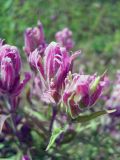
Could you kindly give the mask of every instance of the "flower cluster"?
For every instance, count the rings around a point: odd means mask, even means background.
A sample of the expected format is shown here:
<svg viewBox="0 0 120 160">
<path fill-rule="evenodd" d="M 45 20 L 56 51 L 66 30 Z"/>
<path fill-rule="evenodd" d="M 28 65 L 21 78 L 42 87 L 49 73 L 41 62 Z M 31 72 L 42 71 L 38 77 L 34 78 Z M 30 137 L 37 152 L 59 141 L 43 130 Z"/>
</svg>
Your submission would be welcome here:
<svg viewBox="0 0 120 160">
<path fill-rule="evenodd" d="M 41 55 L 44 51 L 45 45 L 46 45 L 44 37 L 43 27 L 41 22 L 39 20 L 38 22 L 38 26 L 33 28 L 27 28 L 24 35 L 24 39 L 25 43 L 24 50 L 27 56 L 29 56 L 31 52 L 33 52 L 36 48 L 40 48 L 39 49 L 41 53 Z"/>
<path fill-rule="evenodd" d="M 38 50 L 36 49 L 31 55 L 33 54 L 33 56 L 31 56 L 31 61 L 33 66 L 37 68 L 39 72 L 39 88 L 42 101 L 46 102 L 47 103 L 58 103 L 60 100 L 61 96 L 61 92 L 64 86 L 64 81 L 68 73 L 68 72 L 72 70 L 72 65 L 74 60 L 80 53 L 79 51 L 75 52 L 72 56 L 69 55 L 66 49 L 67 48 L 61 47 L 58 43 L 54 42 L 51 42 L 45 50 L 44 55 L 45 56 L 41 57 Z M 38 78 L 35 79 L 38 85 Z M 36 86 L 38 86 L 37 84 Z"/>
<path fill-rule="evenodd" d="M 67 109 L 73 118 L 77 117 L 82 111 L 89 108 L 93 105 L 95 104 L 95 103 L 101 95 L 102 92 L 105 86 L 107 85 L 105 79 L 104 80 L 104 75 L 100 77 L 95 75 L 87 75 L 73 74 L 69 73 L 69 74 L 65 81 L 65 90 L 63 96 L 63 100 L 65 104 L 67 107 Z"/>
<path fill-rule="evenodd" d="M 64 46 L 67 50 L 71 50 L 74 46 L 74 42 L 72 38 L 72 31 L 67 28 L 65 28 L 62 30 L 57 32 L 55 36 L 57 42 L 60 43 L 61 46 Z"/>
<path fill-rule="evenodd" d="M 51 137 L 47 149 L 48 150 L 55 141 L 58 146 L 66 137 L 68 138 L 75 135 L 74 126 L 72 122 L 75 122 L 82 119 L 84 122 L 84 118 L 90 120 L 92 116 L 93 118 L 107 113 L 105 110 L 92 113 L 88 115 L 80 115 L 85 111 L 90 109 L 97 101 L 101 97 L 104 90 L 106 86 L 108 87 L 109 80 L 104 73 L 101 77 L 96 74 L 89 75 L 84 73 L 74 73 L 73 70 L 74 65 L 73 64 L 75 59 L 78 58 L 82 51 L 77 51 L 72 54 L 70 51 L 73 47 L 74 43 L 72 39 L 72 32 L 67 28 L 63 29 L 63 30 L 56 33 L 56 42 L 51 42 L 50 44 L 46 44 L 44 36 L 43 29 L 41 22 L 39 22 L 37 27 L 31 28 L 27 28 L 25 32 L 24 37 L 25 42 L 24 49 L 27 59 L 32 70 L 33 76 L 32 87 L 27 90 L 26 98 L 30 103 L 21 108 L 17 107 L 20 94 L 31 77 L 29 73 L 25 73 L 25 77 L 21 82 L 21 59 L 18 48 L 4 43 L 4 41 L 0 39 L 0 104 L 1 108 L 0 110 L 0 114 L 2 113 L 4 117 L 0 117 L 2 124 L 0 124 L 0 134 L 3 127 L 3 138 L 5 142 L 6 134 L 10 135 L 10 141 L 15 141 L 18 147 L 22 154 L 21 156 L 22 160 L 29 160 L 31 156 L 29 152 L 33 147 L 32 140 L 34 140 L 34 135 L 38 134 L 42 135 L 45 142 L 50 135 Z M 117 112 L 114 114 L 120 115 L 119 103 L 120 101 L 119 95 L 120 87 L 120 73 L 118 73 L 116 82 L 110 99 L 107 101 L 106 106 L 111 109 L 112 108 L 117 108 Z M 38 99 L 45 105 L 47 104 L 51 105 L 52 111 L 52 116 L 48 113 L 47 118 L 43 115 L 48 112 L 47 107 L 42 108 L 43 114 L 41 111 L 41 108 L 38 108 L 39 103 L 35 100 Z M 69 113 L 71 117 L 66 115 L 65 109 Z M 12 120 L 10 122 L 6 119 L 10 118 Z M 56 116 L 59 110 L 59 117 Z M 54 126 L 54 121 L 56 123 Z M 38 128 L 38 133 L 36 131 Z M 40 114 L 37 112 L 41 112 Z M 68 134 L 69 131 L 70 136 Z"/>
<path fill-rule="evenodd" d="M 39 49 L 39 45 L 45 42 L 44 39 L 43 28 L 41 27 L 37 27 L 39 28 L 27 29 L 25 36 L 25 49 L 26 53 L 29 53 L 29 57 L 28 59 L 31 67 L 39 72 L 39 76 L 34 77 L 32 92 L 35 96 L 37 96 L 44 102 L 50 104 L 59 104 L 62 102 L 66 105 L 70 112 L 73 118 L 78 116 L 82 111 L 91 107 L 98 99 L 101 95 L 104 88 L 107 84 L 107 82 L 104 75 L 100 77 L 96 75 L 97 74 L 91 75 L 71 74 L 73 66 L 73 62 L 75 59 L 81 53 L 78 51 L 74 53 L 74 54 L 70 56 L 69 51 L 74 45 L 74 43 L 72 39 L 72 32 L 67 28 L 63 29 L 63 30 L 56 33 L 56 39 L 58 43 L 54 42 L 52 42 L 47 46 L 44 49 L 43 55 L 42 53 L 41 55 L 41 50 Z M 37 35 L 37 39 L 36 36 L 36 32 L 38 32 Z M 29 31 L 29 34 L 26 33 Z"/>
<path fill-rule="evenodd" d="M 38 26 L 33 28 L 27 28 L 24 35 L 24 40 L 25 44 L 24 48 L 23 48 L 27 56 L 28 60 L 29 63 L 32 69 L 34 70 L 35 68 L 32 62 L 31 61 L 31 60 L 36 52 L 35 50 L 36 50 L 40 51 L 38 53 L 42 56 L 44 53 L 44 51 L 47 45 L 45 41 L 43 29 L 42 23 L 39 20 L 38 22 Z"/>
<path fill-rule="evenodd" d="M 23 90 L 26 84 L 30 79 L 30 74 L 26 72 L 25 74 L 25 78 L 21 81 L 20 82 L 21 61 L 20 55 L 18 49 L 14 46 L 13 46 L 6 44 L 2 43 L 5 41 L 1 40 L 0 41 L 0 96 L 5 98 L 7 102 L 8 100 L 10 104 L 9 110 L 10 108 L 11 110 L 16 107 L 17 107 L 19 101 L 18 100 L 18 96 Z"/>
<path fill-rule="evenodd" d="M 18 50 L 15 46 L 11 46 L 6 44 L 0 46 L 0 78 L 0 94 L 2 95 L 6 95 L 12 97 L 18 96 L 21 92 L 26 84 L 29 80 L 30 79 L 30 75 L 29 73 L 25 73 L 25 77 L 23 81 L 21 83 L 20 80 L 20 76 L 21 64 L 21 60 L 20 55 Z"/>
</svg>

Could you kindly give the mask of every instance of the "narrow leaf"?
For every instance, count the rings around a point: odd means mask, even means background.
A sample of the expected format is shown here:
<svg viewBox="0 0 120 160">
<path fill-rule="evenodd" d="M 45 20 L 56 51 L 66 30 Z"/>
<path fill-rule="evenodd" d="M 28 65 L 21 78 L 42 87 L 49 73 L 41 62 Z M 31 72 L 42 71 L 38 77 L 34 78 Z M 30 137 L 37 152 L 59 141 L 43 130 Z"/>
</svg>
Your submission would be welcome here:
<svg viewBox="0 0 120 160">
<path fill-rule="evenodd" d="M 72 119 L 72 122 L 76 122 L 74 123 L 80 122 L 81 123 L 89 121 L 100 116 L 111 113 L 115 112 L 117 110 L 113 109 L 115 110 L 107 110 L 109 111 L 105 110 L 99 111 L 92 113 L 89 115 L 79 116 L 75 119 Z"/>
<path fill-rule="evenodd" d="M 58 137 L 63 131 L 63 129 L 59 128 L 55 128 L 53 131 L 51 136 L 50 139 L 49 143 L 46 149 L 46 151 L 50 149 L 53 145 L 55 141 Z"/>
<path fill-rule="evenodd" d="M 46 120 L 46 117 L 42 114 L 39 112 L 33 110 L 27 107 L 24 108 L 25 113 L 26 113 L 31 117 L 33 117 L 41 121 L 42 120 Z"/>
<path fill-rule="evenodd" d="M 19 153 L 14 156 L 6 158 L 0 158 L 0 160 L 22 160 L 22 153 L 21 152 Z"/>
</svg>

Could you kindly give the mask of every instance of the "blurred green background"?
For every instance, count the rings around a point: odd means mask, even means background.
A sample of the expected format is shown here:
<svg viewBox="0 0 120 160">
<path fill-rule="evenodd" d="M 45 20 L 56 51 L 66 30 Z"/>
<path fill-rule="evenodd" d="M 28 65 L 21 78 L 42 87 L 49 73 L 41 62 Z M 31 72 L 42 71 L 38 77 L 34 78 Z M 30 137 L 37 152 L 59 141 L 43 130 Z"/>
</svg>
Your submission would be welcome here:
<svg viewBox="0 0 120 160">
<path fill-rule="evenodd" d="M 90 53 L 98 53 L 98 54 L 102 53 L 110 55 L 114 53 L 115 55 L 118 51 L 119 53 L 120 43 L 120 1 L 114 0 L 73 0 L 34 0 L 36 1 L 30 0 L 0 0 L 0 37 L 1 37 L 7 40 L 7 42 L 16 45 L 21 48 L 23 45 L 23 33 L 26 28 L 27 27 L 36 25 L 38 18 L 42 21 L 44 27 L 46 38 L 49 42 L 54 39 L 54 35 L 58 30 L 62 29 L 67 26 L 73 31 L 74 39 L 77 45 L 77 47 L 82 48 L 86 51 Z"/>
<path fill-rule="evenodd" d="M 87 67 L 89 72 L 94 72 L 97 68 L 101 73 L 106 69 L 110 70 L 110 72 L 116 70 L 116 68 L 119 68 L 119 64 L 120 36 L 120 1 L 118 0 L 73 0 L 34 0 L 36 1 L 30 0 L 0 0 L 0 38 L 6 39 L 7 43 L 18 46 L 21 51 L 22 57 L 25 57 L 22 48 L 24 44 L 23 38 L 24 30 L 28 27 L 36 26 L 38 20 L 42 21 L 44 28 L 45 36 L 48 43 L 53 40 L 54 40 L 54 36 L 57 31 L 65 27 L 69 27 L 73 32 L 73 37 L 75 41 L 76 45 L 75 49 L 81 49 L 86 55 L 87 62 L 85 61 Z M 88 63 L 94 60 L 93 64 Z"/>
</svg>

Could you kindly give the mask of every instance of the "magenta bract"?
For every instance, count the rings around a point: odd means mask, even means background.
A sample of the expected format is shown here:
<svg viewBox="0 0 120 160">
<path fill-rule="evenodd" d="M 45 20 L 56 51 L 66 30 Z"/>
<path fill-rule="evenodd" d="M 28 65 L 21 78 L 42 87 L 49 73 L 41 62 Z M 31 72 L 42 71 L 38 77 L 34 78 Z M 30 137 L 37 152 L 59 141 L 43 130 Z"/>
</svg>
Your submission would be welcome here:
<svg viewBox="0 0 120 160">
<path fill-rule="evenodd" d="M 22 157 L 22 160 L 30 160 L 29 156 L 26 155 Z"/>
<path fill-rule="evenodd" d="M 39 20 L 38 25 L 39 26 L 32 28 L 27 28 L 24 35 L 24 39 L 25 43 L 24 50 L 27 56 L 29 56 L 31 52 L 32 52 L 37 48 L 39 48 L 41 51 L 42 54 L 44 50 L 46 45 L 45 41 L 44 36 L 43 28 L 41 23 Z"/>
<path fill-rule="evenodd" d="M 52 42 L 51 42 L 46 49 L 43 58 L 39 55 L 38 57 L 37 54 L 37 50 L 35 55 L 35 52 L 34 54 L 37 59 L 36 60 L 33 58 L 35 60 L 33 64 L 36 64 L 36 66 L 39 72 L 40 76 L 40 83 L 41 99 L 44 101 L 48 103 L 57 103 L 59 102 L 61 93 L 60 93 L 63 88 L 64 84 L 64 81 L 69 71 L 71 71 L 72 67 L 72 63 L 75 58 L 80 54 L 80 52 L 76 52 L 73 56 L 70 57 L 66 49 L 67 48 L 61 47 L 58 43 Z"/>
<path fill-rule="evenodd" d="M 2 45 L 0 48 L 0 75 L 1 73 L 0 82 L 0 94 L 5 94 L 11 96 L 15 96 L 19 95 L 22 90 L 30 78 L 29 72 L 25 74 L 25 78 L 21 83 L 20 80 L 20 76 L 21 64 L 21 60 L 18 49 L 14 46 L 6 45 Z"/>
<path fill-rule="evenodd" d="M 73 74 L 69 73 L 68 77 L 66 78 L 65 89 L 63 96 L 63 101 L 67 107 L 67 111 L 68 109 L 70 113 L 73 118 L 77 117 L 81 112 L 87 108 L 87 109 L 93 105 L 97 101 L 100 96 L 102 92 L 104 87 L 105 87 L 106 83 L 103 76 L 102 77 L 98 77 L 95 75 L 87 75 Z"/>
<path fill-rule="evenodd" d="M 56 33 L 55 37 L 57 42 L 62 46 L 66 48 L 67 50 L 71 50 L 74 46 L 74 42 L 72 38 L 72 31 L 67 28 L 64 28 L 64 29 Z"/>
</svg>

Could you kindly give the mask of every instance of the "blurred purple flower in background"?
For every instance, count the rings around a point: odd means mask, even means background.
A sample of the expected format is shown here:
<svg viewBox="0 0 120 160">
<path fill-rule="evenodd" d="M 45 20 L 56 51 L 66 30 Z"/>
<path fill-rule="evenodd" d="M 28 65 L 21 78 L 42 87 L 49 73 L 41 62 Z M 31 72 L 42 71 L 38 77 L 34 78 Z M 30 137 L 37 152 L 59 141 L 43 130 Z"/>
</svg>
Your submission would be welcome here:
<svg viewBox="0 0 120 160">
<path fill-rule="evenodd" d="M 31 52 L 32 52 L 37 48 L 39 48 L 39 50 L 42 56 L 42 54 L 43 54 L 46 47 L 46 45 L 44 35 L 42 23 L 39 21 L 38 22 L 38 26 L 33 28 L 27 28 L 24 35 L 24 41 L 25 43 L 24 50 L 27 56 L 29 56 Z"/>
<path fill-rule="evenodd" d="M 72 31 L 67 28 L 65 28 L 62 30 L 57 32 L 55 36 L 56 40 L 60 45 L 64 47 L 68 50 L 71 50 L 74 46 L 74 42 L 72 38 Z"/>
<path fill-rule="evenodd" d="M 58 103 L 60 99 L 61 95 L 61 92 L 64 86 L 64 81 L 69 71 L 71 71 L 72 67 L 73 60 L 81 53 L 79 51 L 74 53 L 72 56 L 69 56 L 68 52 L 67 52 L 66 48 L 62 47 L 57 43 L 53 42 L 51 42 L 46 49 L 43 58 L 40 56 L 38 50 L 33 51 L 36 52 L 32 58 L 31 61 L 33 64 L 33 66 L 37 65 L 36 66 L 38 70 L 40 75 L 39 79 L 40 79 L 39 85 L 40 89 L 41 100 L 47 103 Z"/>
<path fill-rule="evenodd" d="M 30 79 L 30 75 L 29 73 L 25 73 L 25 77 L 23 81 L 21 83 L 20 80 L 20 76 L 21 64 L 21 60 L 20 55 L 18 50 L 15 46 L 11 46 L 6 44 L 0 47 L 0 79 L 0 94 L 2 95 L 6 95 L 12 97 L 18 96 L 24 88 L 26 84 L 29 80 Z"/>
<path fill-rule="evenodd" d="M 30 158 L 26 155 L 25 154 L 22 158 L 22 160 L 30 160 Z"/>
<path fill-rule="evenodd" d="M 108 109 L 115 109 L 117 110 L 113 113 L 111 113 L 111 115 L 116 116 L 120 116 L 120 70 L 118 70 L 116 76 L 116 80 L 113 84 L 113 89 L 111 93 L 110 97 L 107 101 L 105 105 L 107 108 Z"/>
<path fill-rule="evenodd" d="M 95 103 L 101 95 L 102 92 L 105 86 L 107 85 L 105 80 L 104 79 L 104 75 L 100 77 L 95 74 L 93 75 L 87 75 L 73 74 L 69 73 L 69 74 L 65 81 L 65 90 L 63 96 L 63 100 L 65 104 L 67 107 L 67 111 L 69 111 L 69 112 L 73 118 L 77 117 L 81 112 L 87 108 L 87 109 L 91 107 L 91 106 L 95 104 Z"/>
</svg>

